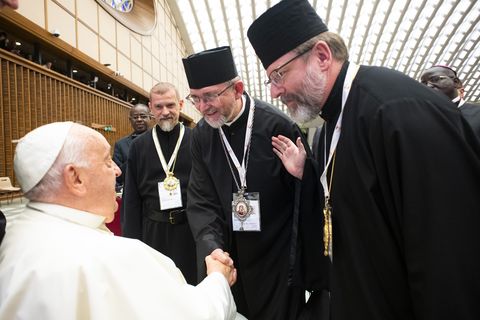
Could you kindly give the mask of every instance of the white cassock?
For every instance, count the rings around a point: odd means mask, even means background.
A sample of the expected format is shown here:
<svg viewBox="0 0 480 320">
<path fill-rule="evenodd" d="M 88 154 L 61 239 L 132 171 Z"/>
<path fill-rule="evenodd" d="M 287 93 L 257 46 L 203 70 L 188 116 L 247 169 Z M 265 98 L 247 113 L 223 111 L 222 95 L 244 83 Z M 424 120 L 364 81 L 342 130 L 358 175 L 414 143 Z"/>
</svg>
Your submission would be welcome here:
<svg viewBox="0 0 480 320">
<path fill-rule="evenodd" d="M 0 248 L 0 319 L 46 319 L 50 320 L 91 319 L 105 320 L 114 319 L 235 319 L 236 307 L 228 283 L 221 273 L 213 273 L 197 286 L 188 285 L 172 260 L 137 240 L 114 236 L 104 225 L 104 217 L 57 205 L 35 202 L 30 202 L 24 211 L 7 221 L 7 231 Z"/>
</svg>

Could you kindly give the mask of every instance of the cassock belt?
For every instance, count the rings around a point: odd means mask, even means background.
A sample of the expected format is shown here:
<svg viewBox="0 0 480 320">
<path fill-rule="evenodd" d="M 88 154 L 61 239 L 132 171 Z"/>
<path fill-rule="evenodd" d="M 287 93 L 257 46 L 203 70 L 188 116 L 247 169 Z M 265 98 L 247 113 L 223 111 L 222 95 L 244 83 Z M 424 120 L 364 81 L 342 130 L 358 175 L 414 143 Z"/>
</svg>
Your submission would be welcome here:
<svg viewBox="0 0 480 320">
<path fill-rule="evenodd" d="M 149 218 L 155 221 L 162 222 L 167 222 L 173 225 L 184 223 L 187 219 L 186 214 L 186 210 L 184 209 L 176 209 L 176 210 L 157 212 L 153 212 L 148 215 L 148 219 Z"/>
</svg>

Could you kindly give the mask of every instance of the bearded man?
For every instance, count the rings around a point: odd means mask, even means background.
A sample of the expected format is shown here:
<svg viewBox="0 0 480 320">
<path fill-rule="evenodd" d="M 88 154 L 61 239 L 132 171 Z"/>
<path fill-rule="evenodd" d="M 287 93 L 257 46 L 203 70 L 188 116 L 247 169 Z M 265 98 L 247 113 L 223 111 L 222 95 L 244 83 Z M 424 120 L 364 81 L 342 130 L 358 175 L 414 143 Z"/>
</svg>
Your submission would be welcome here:
<svg viewBox="0 0 480 320">
<path fill-rule="evenodd" d="M 348 60 L 348 51 L 341 37 L 329 30 L 307 0 L 281 1 L 258 17 L 249 28 L 248 37 L 267 73 L 271 96 L 282 100 L 293 115 L 305 121 L 319 115 L 325 120 L 320 140 L 320 153 L 318 164 L 305 152 L 304 145 L 298 139 L 297 144 L 284 137 L 272 138 L 276 153 L 291 173 L 302 181 L 302 212 L 315 213 L 323 220 L 324 239 L 317 242 L 320 250 L 332 260 L 330 278 L 331 320 L 367 319 L 372 320 L 480 319 L 480 308 L 476 297 L 480 291 L 479 260 L 480 236 L 478 232 L 480 205 L 480 147 L 470 127 L 448 98 L 438 94 L 403 74 L 386 68 L 356 65 Z"/>
<path fill-rule="evenodd" d="M 191 129 L 179 122 L 179 115 L 184 103 L 173 84 L 163 82 L 155 85 L 150 92 L 149 108 L 156 122 L 154 127 L 133 141 L 129 153 L 127 164 L 127 171 L 123 198 L 124 216 L 122 232 L 124 236 L 138 239 L 171 258 L 183 273 L 188 283 L 196 285 L 196 263 L 195 246 L 188 222 L 185 210 L 187 203 L 187 188 L 191 168 L 190 137 Z"/>
<path fill-rule="evenodd" d="M 300 280 L 293 275 L 293 264 L 305 259 L 312 259 L 315 254 L 305 257 L 300 247 L 304 239 L 297 239 L 298 214 L 295 200 L 299 185 L 283 167 L 271 148 L 270 140 L 273 135 L 282 134 L 292 139 L 303 138 L 298 126 L 285 115 L 271 105 L 251 97 L 245 90 L 244 84 L 238 75 L 230 47 L 219 47 L 193 54 L 182 60 L 190 89 L 188 99 L 203 116 L 192 132 L 192 171 L 188 193 L 188 218 L 196 241 L 199 281 L 206 276 L 204 257 L 216 252 L 229 251 L 238 271 L 238 282 L 232 289 L 239 312 L 249 319 L 276 320 L 297 319 L 305 304 L 305 279 Z M 319 222 L 314 233 L 317 237 L 321 231 Z M 322 280 L 322 270 L 317 268 Z M 316 245 L 313 240 L 307 245 Z"/>
</svg>

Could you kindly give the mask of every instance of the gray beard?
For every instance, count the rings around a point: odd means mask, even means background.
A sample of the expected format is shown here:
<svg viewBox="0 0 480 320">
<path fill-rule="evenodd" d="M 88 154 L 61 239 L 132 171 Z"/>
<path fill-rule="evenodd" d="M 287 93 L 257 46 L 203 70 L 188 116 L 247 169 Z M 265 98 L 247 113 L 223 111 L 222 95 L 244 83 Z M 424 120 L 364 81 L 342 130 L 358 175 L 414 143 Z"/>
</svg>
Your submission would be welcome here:
<svg viewBox="0 0 480 320">
<path fill-rule="evenodd" d="M 297 96 L 298 107 L 294 110 L 288 109 L 289 114 L 294 121 L 298 123 L 305 123 L 316 118 L 319 114 L 323 106 L 321 104 L 325 96 L 325 89 L 326 77 L 322 74 L 316 73 L 308 66 L 302 86 L 302 94 Z"/>
<path fill-rule="evenodd" d="M 159 121 L 158 126 L 159 124 L 160 129 L 165 132 L 169 132 L 172 131 L 178 122 L 178 121 L 174 123 L 172 121 L 168 120 L 162 120 L 164 121 Z"/>
<path fill-rule="evenodd" d="M 221 127 L 226 123 L 227 123 L 227 117 L 223 115 L 220 115 L 219 119 L 214 121 L 205 116 L 203 117 L 204 119 L 212 128 L 217 129 Z"/>
<path fill-rule="evenodd" d="M 220 119 L 216 121 L 212 121 L 204 117 L 205 120 L 212 128 L 217 129 L 221 127 L 227 122 L 225 117 L 223 116 L 219 118 Z"/>
<path fill-rule="evenodd" d="M 312 107 L 304 105 L 298 105 L 296 110 L 292 111 L 288 110 L 288 112 L 291 118 L 297 123 L 305 123 L 317 117 L 319 113 L 320 112 L 316 112 Z"/>
</svg>

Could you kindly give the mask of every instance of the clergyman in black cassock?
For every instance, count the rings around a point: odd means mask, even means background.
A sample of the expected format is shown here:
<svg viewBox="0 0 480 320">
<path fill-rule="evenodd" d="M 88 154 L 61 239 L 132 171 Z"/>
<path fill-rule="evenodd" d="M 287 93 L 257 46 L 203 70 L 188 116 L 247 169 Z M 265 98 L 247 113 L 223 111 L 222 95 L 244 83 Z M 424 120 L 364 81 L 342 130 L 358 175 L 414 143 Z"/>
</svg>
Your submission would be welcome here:
<svg viewBox="0 0 480 320">
<path fill-rule="evenodd" d="M 457 72 L 448 66 L 436 65 L 422 72 L 420 81 L 437 92 L 446 95 L 461 112 L 464 117 L 472 128 L 479 139 L 480 139 L 480 105 L 467 102 L 462 98 L 464 97 L 458 93 L 463 87 L 461 80 L 457 77 Z"/>
<path fill-rule="evenodd" d="M 461 112 L 463 116 L 467 121 L 474 131 L 478 139 L 480 140 L 480 104 L 467 102 L 463 100 L 463 99 L 459 101 L 459 109 Z"/>
<path fill-rule="evenodd" d="M 332 259 L 331 282 L 331 320 L 369 319 L 374 320 L 480 319 L 480 305 L 477 298 L 480 291 L 480 234 L 477 229 L 480 224 L 480 146 L 471 127 L 447 98 L 436 93 L 401 73 L 385 68 L 354 65 L 348 61 L 348 52 L 342 38 L 328 30 L 307 0 L 280 1 L 255 20 L 248 30 L 249 39 L 273 83 L 271 87 L 272 96 L 284 99 L 290 96 L 288 107 L 292 115 L 298 115 L 297 109 L 307 109 L 314 116 L 320 112 L 325 122 L 320 141 L 319 164 L 302 151 L 303 145 L 278 137 L 273 139 L 276 153 L 288 165 L 291 159 L 307 161 L 290 172 L 302 180 L 302 210 L 313 211 L 324 216 L 327 235 L 320 246 Z M 275 77 L 274 69 L 301 53 L 301 49 L 308 51 L 301 60 L 296 60 L 282 77 Z M 302 100 L 314 103 L 301 105 Z M 309 99 L 320 91 L 324 92 Z"/>
<path fill-rule="evenodd" d="M 138 239 L 171 258 L 182 272 L 189 284 L 197 284 L 195 245 L 185 212 L 187 203 L 187 190 L 191 167 L 191 156 L 190 145 L 191 129 L 178 122 L 179 115 L 183 101 L 179 99 L 175 87 L 167 83 L 161 83 L 153 87 L 150 94 L 150 101 L 149 105 L 152 113 L 157 121 L 157 125 L 133 141 L 131 145 L 128 159 L 126 183 L 122 202 L 125 211 L 122 231 L 124 236 Z M 162 209 L 159 195 L 159 183 L 165 180 L 166 174 L 159 158 L 152 133 L 156 135 L 166 162 L 171 159 L 180 136 L 181 130 L 185 131 L 179 147 L 178 152 L 169 169 L 180 182 L 181 198 L 181 205 L 173 208 Z M 166 124 L 167 128 L 160 128 Z"/>
<path fill-rule="evenodd" d="M 478 198 L 480 175 L 478 165 L 480 149 L 471 129 L 458 111 L 452 108 L 446 99 L 423 88 L 405 76 L 387 69 L 361 66 L 353 83 L 342 120 L 342 134 L 337 146 L 331 196 L 333 211 L 333 263 L 331 287 L 332 293 L 332 319 L 415 319 L 451 319 L 455 313 L 462 319 L 475 319 L 479 312 L 466 288 L 458 285 L 477 272 L 480 260 L 473 252 L 480 249 L 472 225 L 480 223 Z M 327 130 L 326 146 L 322 143 L 325 133 L 321 134 L 321 149 L 328 149 L 340 111 L 341 89 L 348 63 L 345 63 L 329 98 L 322 111 Z M 322 189 L 318 182 L 324 163 L 324 154 L 320 151 L 319 168 L 308 158 L 305 167 L 303 185 L 304 190 Z M 304 201 L 307 210 L 322 210 L 323 195 L 313 199 L 311 207 Z M 474 281 L 469 284 L 478 289 L 479 282 Z M 444 305 L 456 306 L 451 310 Z M 403 98 L 407 94 L 416 98 Z"/>
<path fill-rule="evenodd" d="M 127 162 L 128 155 L 130 146 L 133 140 L 137 137 L 143 133 L 148 130 L 148 126 L 150 118 L 150 114 L 148 106 L 141 104 L 137 104 L 132 107 L 129 113 L 129 117 L 130 123 L 134 131 L 130 135 L 126 136 L 115 142 L 113 155 L 112 159 L 122 171 L 122 173 L 116 180 L 116 190 L 119 191 L 123 188 L 125 181 Z"/>
<path fill-rule="evenodd" d="M 230 253 L 238 272 L 237 282 L 232 288 L 238 311 L 249 319 L 296 319 L 305 302 L 305 291 L 297 286 L 290 286 L 292 268 L 296 258 L 295 242 L 297 234 L 298 215 L 295 215 L 295 193 L 299 185 L 285 169 L 271 149 L 271 135 L 282 134 L 294 139 L 302 135 L 297 125 L 285 115 L 267 103 L 252 98 L 243 91 L 243 82 L 238 78 L 229 47 L 221 47 L 195 54 L 183 60 L 190 87 L 189 99 L 204 117 L 192 131 L 192 169 L 188 194 L 188 216 L 196 242 L 199 277 L 205 277 L 204 257 L 219 248 Z M 246 160 L 246 193 L 259 193 L 259 209 L 248 218 L 259 215 L 259 231 L 243 231 L 235 226 L 236 215 L 231 214 L 236 210 L 232 202 L 238 193 L 242 178 L 233 161 L 227 144 L 231 149 L 239 164 Z M 245 136 L 252 121 L 251 137 Z M 243 215 L 244 207 L 239 205 L 238 213 Z M 223 112 L 228 115 L 223 118 L 218 115 Z M 222 130 L 225 136 L 225 141 L 221 134 Z"/>
</svg>

